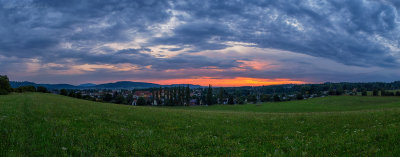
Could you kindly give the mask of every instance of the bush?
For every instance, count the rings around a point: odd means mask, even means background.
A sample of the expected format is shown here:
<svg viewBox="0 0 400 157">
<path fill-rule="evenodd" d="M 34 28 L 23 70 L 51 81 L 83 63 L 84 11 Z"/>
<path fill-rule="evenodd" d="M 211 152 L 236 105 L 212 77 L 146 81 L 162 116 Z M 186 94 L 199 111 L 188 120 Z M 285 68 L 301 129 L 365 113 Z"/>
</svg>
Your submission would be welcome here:
<svg viewBox="0 0 400 157">
<path fill-rule="evenodd" d="M 264 102 L 270 101 L 271 97 L 271 95 L 266 94 L 261 96 L 261 101 Z"/>
<path fill-rule="evenodd" d="M 281 101 L 280 97 L 276 94 L 273 96 L 274 101 L 277 102 Z"/>
<path fill-rule="evenodd" d="M 299 100 L 303 100 L 304 99 L 303 94 L 300 93 L 296 95 L 296 99 Z"/>
<path fill-rule="evenodd" d="M 242 96 L 241 96 L 237 98 L 236 101 L 237 104 L 244 104 L 245 102 L 245 98 Z"/>
<path fill-rule="evenodd" d="M 37 92 L 48 93 L 48 91 L 46 87 L 40 86 L 38 87 L 37 88 Z"/>
<path fill-rule="evenodd" d="M 252 94 L 248 96 L 247 99 L 248 102 L 257 103 L 257 99 L 256 95 Z"/>
<path fill-rule="evenodd" d="M 29 85 L 27 86 L 22 86 L 15 89 L 15 91 L 20 93 L 25 92 L 36 92 L 36 88 L 33 86 Z"/>
<path fill-rule="evenodd" d="M 137 101 L 137 105 L 139 106 L 143 106 L 146 105 L 146 100 L 142 97 L 140 97 Z"/>
<path fill-rule="evenodd" d="M 5 74 L 4 76 L 0 75 L 0 95 L 5 95 L 10 93 L 11 91 L 12 93 L 12 89 L 10 83 L 9 85 L 9 80 L 7 76 Z"/>
<path fill-rule="evenodd" d="M 378 92 L 379 93 L 377 89 L 374 89 L 373 92 L 373 96 L 378 96 Z"/>
<path fill-rule="evenodd" d="M 61 89 L 60 91 L 60 95 L 68 96 L 66 95 L 68 95 L 68 91 L 65 89 Z"/>
<path fill-rule="evenodd" d="M 228 103 L 229 105 L 233 105 L 234 104 L 234 100 L 233 96 L 230 95 L 228 98 Z"/>
<path fill-rule="evenodd" d="M 367 96 L 367 91 L 363 90 L 365 91 L 362 91 L 362 96 Z"/>
</svg>

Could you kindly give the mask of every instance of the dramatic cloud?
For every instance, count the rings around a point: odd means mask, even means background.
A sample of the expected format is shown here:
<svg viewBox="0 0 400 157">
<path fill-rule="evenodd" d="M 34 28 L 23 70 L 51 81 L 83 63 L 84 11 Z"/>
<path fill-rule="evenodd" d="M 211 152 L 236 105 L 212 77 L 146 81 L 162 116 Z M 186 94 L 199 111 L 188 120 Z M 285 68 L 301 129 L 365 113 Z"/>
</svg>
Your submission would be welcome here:
<svg viewBox="0 0 400 157">
<path fill-rule="evenodd" d="M 22 0 L 16 1 L 0 0 L 0 73 L 10 75 L 11 79 L 56 83 L 104 82 L 122 80 L 161 82 L 167 83 L 179 81 L 204 84 L 211 82 L 222 85 L 229 85 L 221 82 L 247 82 L 252 85 L 268 84 L 272 82 L 291 83 L 337 81 L 394 81 L 400 77 L 400 35 L 399 2 L 392 0 L 342 0 L 328 1 L 306 0 L 246 0 L 224 1 L 204 0 L 200 1 L 164 0 L 133 1 L 129 0 L 102 1 L 84 0 L 57 1 L 47 0 Z"/>
</svg>

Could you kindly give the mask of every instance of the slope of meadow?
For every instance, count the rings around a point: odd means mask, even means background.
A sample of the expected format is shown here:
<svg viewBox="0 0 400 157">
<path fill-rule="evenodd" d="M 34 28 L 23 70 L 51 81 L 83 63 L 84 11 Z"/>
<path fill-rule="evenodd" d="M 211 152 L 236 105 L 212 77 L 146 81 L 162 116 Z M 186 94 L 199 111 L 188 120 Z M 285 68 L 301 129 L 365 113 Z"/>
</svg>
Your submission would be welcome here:
<svg viewBox="0 0 400 157">
<path fill-rule="evenodd" d="M 334 156 L 338 155 L 357 156 L 398 156 L 400 152 L 400 110 L 397 106 L 399 98 L 374 98 L 358 97 L 354 99 L 347 97 L 321 98 L 302 102 L 293 102 L 297 108 L 287 107 L 289 112 L 302 111 L 302 113 L 239 112 L 239 110 L 253 111 L 254 106 L 233 106 L 241 109 L 217 110 L 218 106 L 207 109 L 185 109 L 125 106 L 105 103 L 98 103 L 49 94 L 26 93 L 0 96 L 0 156 L 61 156 L 65 155 L 80 156 L 191 156 L 209 155 L 218 156 L 279 156 L 283 155 L 300 156 Z M 272 103 L 261 105 L 274 105 L 291 104 L 292 102 Z M 316 112 L 319 111 L 342 111 L 348 109 L 352 112 Z M 338 106 L 331 110 L 326 109 L 329 104 Z M 356 108 L 337 109 L 355 104 Z M 314 104 L 313 101 L 327 102 L 324 104 Z M 281 108 L 275 112 L 287 112 Z M 268 107 L 264 107 L 261 111 L 268 111 Z M 380 105 L 379 109 L 370 105 Z"/>
<path fill-rule="evenodd" d="M 386 109 L 396 107 L 400 107 L 400 97 L 379 97 L 381 96 L 374 97 L 370 96 L 366 97 L 362 96 L 330 96 L 328 97 L 322 97 L 304 100 L 298 101 L 273 102 L 269 102 L 260 104 L 232 105 L 223 105 L 203 106 L 199 106 L 187 108 L 181 108 L 184 109 L 194 110 L 215 111 L 219 111 L 258 112 L 283 113 L 293 113 L 316 112 L 326 112 L 349 111 L 371 110 L 374 109 Z"/>
</svg>

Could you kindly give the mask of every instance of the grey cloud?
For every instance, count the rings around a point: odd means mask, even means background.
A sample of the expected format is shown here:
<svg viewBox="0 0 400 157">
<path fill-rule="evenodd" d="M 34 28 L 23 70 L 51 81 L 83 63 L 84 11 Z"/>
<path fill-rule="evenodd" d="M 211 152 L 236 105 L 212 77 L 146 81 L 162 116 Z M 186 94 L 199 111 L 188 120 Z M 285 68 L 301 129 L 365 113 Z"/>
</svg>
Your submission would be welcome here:
<svg viewBox="0 0 400 157">
<path fill-rule="evenodd" d="M 9 67 L 19 67 L 14 65 L 23 63 L 33 58 L 39 59 L 42 64 L 51 63 L 67 64 L 69 59 L 73 59 L 76 64 L 108 64 L 129 63 L 144 66 L 152 65 L 155 71 L 161 71 L 166 69 L 201 68 L 212 66 L 224 69 L 228 69 L 240 65 L 235 61 L 244 57 L 237 54 L 227 53 L 227 58 L 216 58 L 197 55 L 192 52 L 199 52 L 209 50 L 220 50 L 230 47 L 229 41 L 252 43 L 254 47 L 284 50 L 331 60 L 350 66 L 385 68 L 389 71 L 398 68 L 400 42 L 399 13 L 400 2 L 393 0 L 342 0 L 328 1 L 306 0 L 246 0 L 224 1 L 205 0 L 199 1 L 170 0 L 150 1 L 128 0 L 103 1 L 83 0 L 58 1 L 50 0 L 22 0 L 18 1 L 0 0 L 0 56 L 20 58 L 19 60 L 7 61 Z M 289 70 L 285 72 L 279 71 L 264 74 L 254 71 L 208 74 L 213 75 L 264 77 L 301 77 L 303 73 Z M 109 47 L 98 47 L 107 43 L 121 43 L 132 42 L 140 34 L 148 38 L 148 43 L 144 43 L 142 48 L 117 51 Z M 179 52 L 177 51 L 188 50 L 171 58 L 160 58 L 152 56 L 151 46 L 171 45 L 177 48 L 169 48 L 164 50 Z M 172 33 L 159 34 L 153 27 L 170 21 L 174 17 L 181 23 L 171 29 Z M 327 75 L 320 69 L 310 66 L 305 66 L 310 68 L 308 75 L 322 78 Z M 395 75 L 384 75 L 391 79 Z M 342 75 L 351 77 L 350 74 L 342 73 Z M 184 14 L 174 15 L 176 11 Z M 340 79 L 333 76 L 328 79 Z M 298 59 L 299 64 L 305 60 Z M 111 73 L 109 70 L 101 73 Z"/>
<path fill-rule="evenodd" d="M 192 28 L 190 22 L 174 30 L 176 34 L 172 37 L 166 39 L 176 39 L 171 42 L 163 42 L 169 44 L 191 44 L 195 47 L 201 45 L 202 50 L 216 49 L 214 43 L 203 42 L 209 40 L 211 35 L 215 35 L 220 37 L 220 43 L 227 41 L 236 41 L 256 43 L 257 47 L 281 49 L 315 56 L 329 58 L 348 65 L 369 66 L 397 67 L 397 58 L 391 54 L 399 54 L 398 51 L 389 49 L 384 41 L 378 41 L 375 37 L 379 36 L 393 43 L 395 47 L 399 48 L 399 27 L 398 8 L 391 3 L 383 3 L 383 1 L 368 1 L 364 0 L 344 1 L 316 1 L 312 0 L 290 1 L 218 1 L 184 2 L 178 4 L 175 8 L 190 14 L 195 21 L 200 21 L 206 23 L 219 23 L 212 27 L 222 28 L 230 28 L 230 31 L 235 33 L 225 33 L 219 29 L 207 29 L 208 31 L 202 35 L 198 35 L 195 40 L 179 40 L 179 37 L 194 36 L 193 32 L 182 29 L 187 27 Z"/>
</svg>

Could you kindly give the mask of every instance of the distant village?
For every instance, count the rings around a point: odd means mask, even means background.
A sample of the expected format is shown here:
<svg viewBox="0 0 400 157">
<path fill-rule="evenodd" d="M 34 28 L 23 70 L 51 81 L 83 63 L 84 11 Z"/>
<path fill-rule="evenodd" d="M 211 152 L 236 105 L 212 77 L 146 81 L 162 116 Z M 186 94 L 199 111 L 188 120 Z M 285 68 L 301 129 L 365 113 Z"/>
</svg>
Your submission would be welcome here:
<svg viewBox="0 0 400 157">
<path fill-rule="evenodd" d="M 94 89 L 72 90 L 67 90 L 53 91 L 57 94 L 96 101 L 109 102 L 113 103 L 140 106 L 148 105 L 157 106 L 187 106 L 208 105 L 219 104 L 223 105 L 246 104 L 251 103 L 255 104 L 265 102 L 275 102 L 297 100 L 301 100 L 313 98 L 338 95 L 361 96 L 400 96 L 400 91 L 391 91 L 390 88 L 399 88 L 393 85 L 389 86 L 380 84 L 375 84 L 375 87 L 367 85 L 338 83 L 334 84 L 328 83 L 323 84 L 309 85 L 282 85 L 272 86 L 250 87 L 230 87 L 224 88 L 220 87 L 214 88 L 211 85 L 207 88 L 172 87 L 161 88 L 153 88 L 132 90 L 124 89 Z M 366 86 L 370 88 L 365 88 Z"/>
<path fill-rule="evenodd" d="M 400 91 L 395 89 L 400 89 L 400 81 L 396 81 L 389 83 L 376 82 L 370 83 L 336 83 L 308 84 L 293 84 L 251 87 L 252 86 L 242 87 L 213 87 L 210 85 L 207 87 L 185 85 L 179 86 L 163 86 L 155 87 L 153 83 L 151 88 L 127 88 L 111 86 L 112 87 L 84 88 L 79 88 L 62 85 L 69 88 L 47 88 L 43 85 L 39 85 L 31 83 L 21 82 L 12 82 L 13 87 L 9 89 L 9 92 L 37 92 L 52 93 L 72 97 L 94 101 L 139 106 L 192 106 L 205 105 L 203 106 L 218 104 L 224 105 L 245 104 L 251 103 L 254 104 L 266 102 L 275 102 L 297 100 L 301 100 L 320 97 L 340 95 L 357 96 L 400 96 Z M 48 87 L 54 87 L 54 85 L 48 85 Z M 125 84 L 128 82 L 122 82 Z"/>
</svg>

